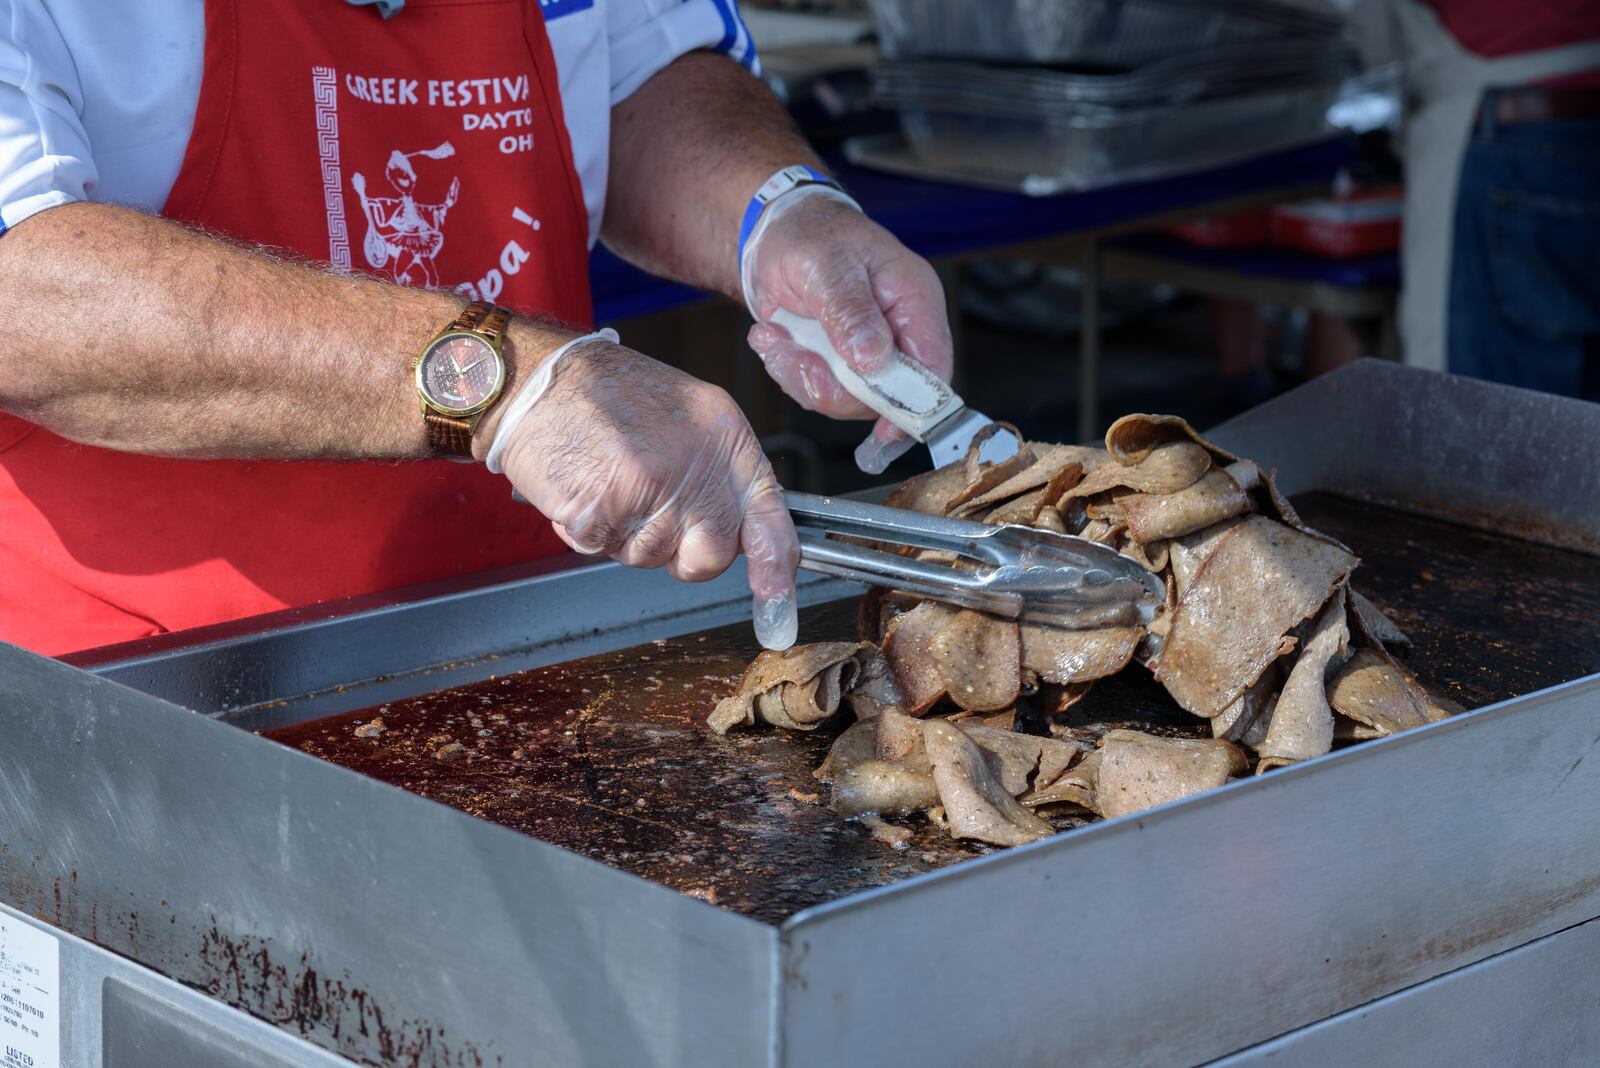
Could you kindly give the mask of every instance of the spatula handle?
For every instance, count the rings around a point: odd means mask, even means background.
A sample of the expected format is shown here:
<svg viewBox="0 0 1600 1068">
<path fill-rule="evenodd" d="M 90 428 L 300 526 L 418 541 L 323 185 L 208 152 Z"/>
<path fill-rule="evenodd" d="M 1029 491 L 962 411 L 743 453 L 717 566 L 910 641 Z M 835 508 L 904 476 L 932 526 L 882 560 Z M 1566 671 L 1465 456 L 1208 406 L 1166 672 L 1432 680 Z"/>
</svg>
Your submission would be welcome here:
<svg viewBox="0 0 1600 1068">
<path fill-rule="evenodd" d="M 963 406 L 961 398 L 946 384 L 919 362 L 897 350 L 884 367 L 869 376 L 858 373 L 832 346 L 821 323 L 781 308 L 771 316 L 771 321 L 785 329 L 797 344 L 820 355 L 846 390 L 867 406 L 919 442 L 926 440 L 927 434 L 945 418 Z"/>
</svg>

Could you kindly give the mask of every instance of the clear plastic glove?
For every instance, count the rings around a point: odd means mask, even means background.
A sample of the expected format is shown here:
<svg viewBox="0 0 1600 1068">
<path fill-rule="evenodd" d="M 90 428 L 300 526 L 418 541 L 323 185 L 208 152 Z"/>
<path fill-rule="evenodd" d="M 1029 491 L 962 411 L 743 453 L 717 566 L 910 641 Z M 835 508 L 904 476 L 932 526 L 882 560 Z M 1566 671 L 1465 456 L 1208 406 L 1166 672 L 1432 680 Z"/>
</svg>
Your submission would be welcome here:
<svg viewBox="0 0 1600 1068">
<path fill-rule="evenodd" d="M 785 330 L 767 320 L 779 306 L 821 322 L 836 350 L 856 369 L 871 374 L 898 348 L 948 382 L 954 359 L 943 288 L 932 266 L 852 205 L 813 185 L 772 201 L 766 210 L 761 229 L 746 248 L 741 274 L 746 301 L 756 321 L 747 338 L 774 381 L 803 407 L 840 419 L 868 418 L 874 414 L 840 385 L 820 356 L 796 344 Z M 892 424 L 880 419 L 873 433 L 886 443 L 903 436 Z"/>
<path fill-rule="evenodd" d="M 663 567 L 680 581 L 704 581 L 720 575 L 741 551 L 746 556 L 758 640 L 766 647 L 780 649 L 794 644 L 797 626 L 794 579 L 798 558 L 797 535 L 771 468 L 742 412 L 725 391 L 618 344 L 596 339 L 571 350 L 556 365 L 549 387 L 512 431 L 498 463 L 517 490 L 550 519 L 558 535 L 578 552 L 607 556 L 634 567 Z"/>
</svg>

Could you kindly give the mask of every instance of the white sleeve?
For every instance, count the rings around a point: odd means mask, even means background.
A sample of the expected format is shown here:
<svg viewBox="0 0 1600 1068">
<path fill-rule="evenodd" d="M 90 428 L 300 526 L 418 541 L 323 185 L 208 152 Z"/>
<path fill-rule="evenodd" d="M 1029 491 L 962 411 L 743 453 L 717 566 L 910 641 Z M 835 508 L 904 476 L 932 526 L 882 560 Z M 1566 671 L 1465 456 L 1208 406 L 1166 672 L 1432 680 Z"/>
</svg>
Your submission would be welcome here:
<svg viewBox="0 0 1600 1068">
<path fill-rule="evenodd" d="M 87 199 L 95 187 L 97 175 L 81 116 L 83 100 L 76 66 L 42 0 L 0 0 L 0 232 L 40 211 L 67 202 Z"/>
<path fill-rule="evenodd" d="M 760 69 L 754 45 L 737 9 L 737 0 L 613 0 L 608 6 L 608 34 L 611 76 L 611 102 L 613 106 L 630 96 L 649 78 L 683 54 L 696 49 L 708 48 L 725 53 L 757 75 Z"/>
</svg>

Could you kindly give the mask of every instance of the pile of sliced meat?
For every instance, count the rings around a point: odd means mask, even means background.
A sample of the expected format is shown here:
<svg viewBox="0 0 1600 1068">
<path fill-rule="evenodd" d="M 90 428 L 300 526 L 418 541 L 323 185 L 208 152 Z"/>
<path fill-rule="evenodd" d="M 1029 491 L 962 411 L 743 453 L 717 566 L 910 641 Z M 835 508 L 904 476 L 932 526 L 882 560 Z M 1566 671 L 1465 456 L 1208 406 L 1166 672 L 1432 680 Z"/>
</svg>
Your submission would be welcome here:
<svg viewBox="0 0 1600 1068">
<path fill-rule="evenodd" d="M 708 722 L 717 733 L 759 723 L 810 731 L 848 708 L 857 720 L 840 735 L 816 776 L 831 785 L 833 809 L 868 821 L 888 840 L 908 836 L 886 820 L 924 813 L 957 837 L 1010 846 L 1052 834 L 1052 824 L 1038 814 L 1047 806 L 1067 806 L 1109 818 L 1188 796 L 1230 780 L 1324 754 L 1340 739 L 1370 739 L 1443 718 L 1454 710 L 1429 694 L 1389 652 L 1407 641 L 1397 626 L 1349 584 L 1359 561 L 1344 545 L 1305 526 L 1265 471 L 1220 449 L 1175 417 L 1130 414 L 1112 425 L 1103 448 L 1031 443 L 1003 464 L 967 460 L 901 483 L 884 503 L 928 513 L 1074 533 L 1111 546 L 1163 576 L 1168 598 L 1152 624 L 1073 631 L 1010 621 L 885 589 L 862 599 L 860 642 L 816 644 L 758 656 Z M 1173 738 L 1135 730 L 1110 730 L 1091 743 L 1064 726 L 1063 714 L 1098 681 L 1137 662 L 1148 668 L 1180 707 L 1209 723 L 1211 737 Z M 1016 732 L 1018 700 L 1047 717 L 1050 736 Z"/>
</svg>

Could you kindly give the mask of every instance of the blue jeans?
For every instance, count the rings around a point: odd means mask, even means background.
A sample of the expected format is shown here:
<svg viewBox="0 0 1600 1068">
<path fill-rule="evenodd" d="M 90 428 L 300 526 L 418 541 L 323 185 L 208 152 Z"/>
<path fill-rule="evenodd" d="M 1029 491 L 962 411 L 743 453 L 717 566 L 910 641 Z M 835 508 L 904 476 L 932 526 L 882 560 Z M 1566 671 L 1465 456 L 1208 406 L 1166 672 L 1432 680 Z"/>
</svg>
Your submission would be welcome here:
<svg viewBox="0 0 1600 1068">
<path fill-rule="evenodd" d="M 1448 309 L 1449 367 L 1454 372 L 1554 393 L 1600 400 L 1600 120 L 1555 121 L 1498 126 L 1487 113 L 1475 130 L 1463 160 L 1456 213 Z"/>
</svg>

